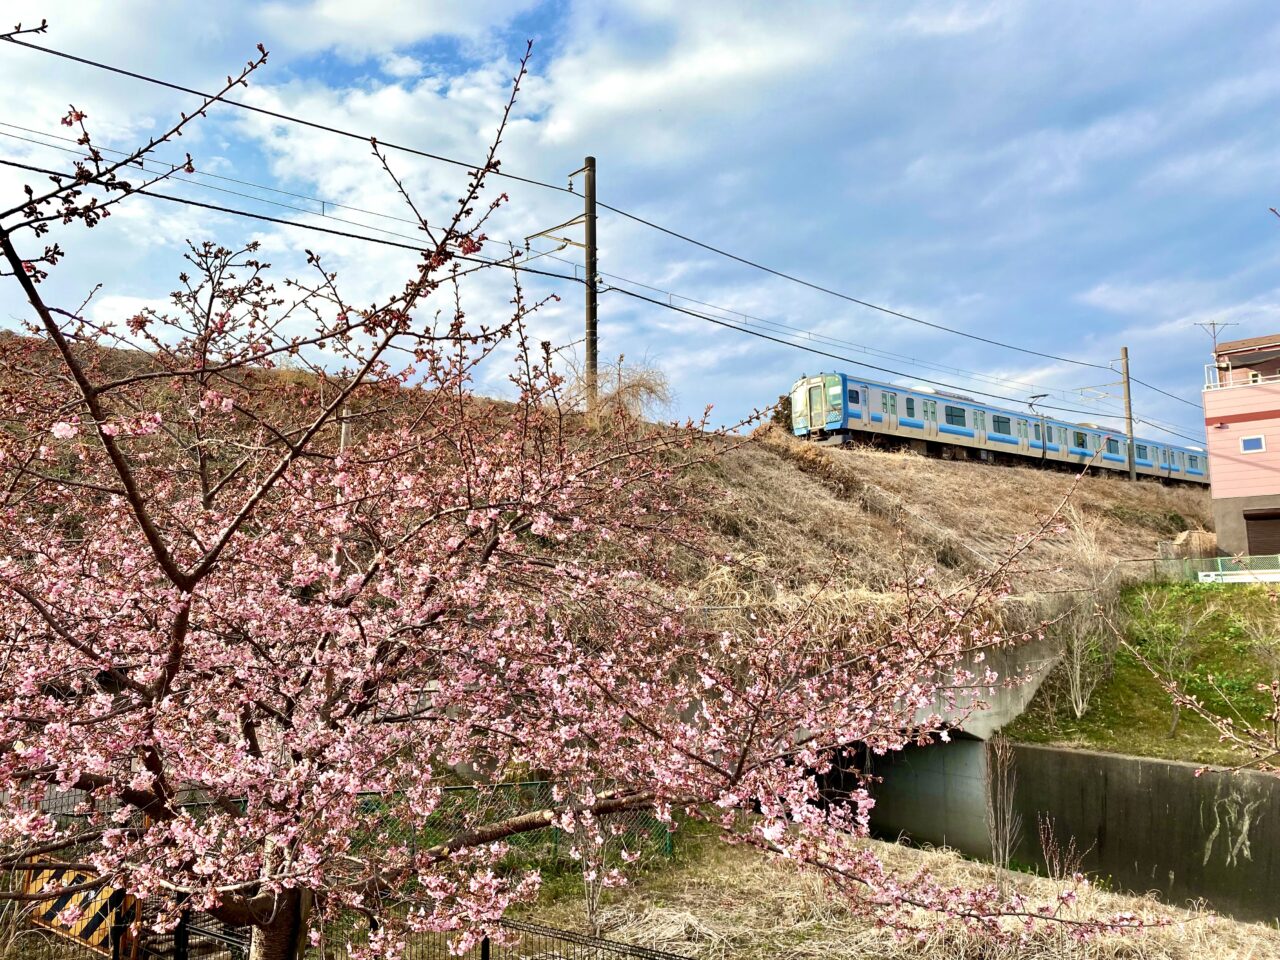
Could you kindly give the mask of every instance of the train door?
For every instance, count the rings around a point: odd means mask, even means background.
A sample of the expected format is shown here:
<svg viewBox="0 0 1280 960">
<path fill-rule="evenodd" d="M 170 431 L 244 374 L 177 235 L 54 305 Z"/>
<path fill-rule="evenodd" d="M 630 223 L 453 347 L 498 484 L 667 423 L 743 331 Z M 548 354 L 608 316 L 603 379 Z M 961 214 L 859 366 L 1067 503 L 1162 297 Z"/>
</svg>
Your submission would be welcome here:
<svg viewBox="0 0 1280 960">
<path fill-rule="evenodd" d="M 922 403 L 921 419 L 924 425 L 923 429 L 926 437 L 930 439 L 937 439 L 939 434 L 938 423 L 937 400 L 924 399 Z"/>
<path fill-rule="evenodd" d="M 1024 419 L 1018 419 L 1015 426 L 1019 452 L 1024 455 L 1030 454 L 1029 441 L 1029 422 Z"/>
<path fill-rule="evenodd" d="M 887 432 L 898 433 L 898 397 L 897 393 L 881 389 L 880 393 L 881 403 L 882 425 Z"/>
<path fill-rule="evenodd" d="M 818 381 L 809 385 L 808 390 L 807 415 L 808 419 L 808 430 L 812 433 L 822 430 L 825 422 L 825 403 L 824 390 L 820 379 Z"/>
<path fill-rule="evenodd" d="M 976 446 L 983 449 L 987 449 L 987 421 L 986 412 L 982 410 L 971 411 L 975 442 Z"/>
<path fill-rule="evenodd" d="M 860 429 L 864 427 L 867 421 L 869 394 L 868 385 L 846 380 L 846 395 L 847 413 L 850 429 Z"/>
</svg>

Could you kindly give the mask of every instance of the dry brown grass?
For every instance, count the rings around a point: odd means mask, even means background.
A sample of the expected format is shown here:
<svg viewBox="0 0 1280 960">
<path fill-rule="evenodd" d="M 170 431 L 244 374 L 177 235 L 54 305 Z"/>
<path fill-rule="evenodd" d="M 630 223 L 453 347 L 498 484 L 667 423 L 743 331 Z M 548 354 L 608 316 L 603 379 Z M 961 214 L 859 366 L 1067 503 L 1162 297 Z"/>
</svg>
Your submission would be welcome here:
<svg viewBox="0 0 1280 960">
<path fill-rule="evenodd" d="M 712 522 L 730 547 L 763 554 L 791 571 L 795 581 L 812 583 L 831 574 L 833 557 L 840 557 L 855 580 L 873 591 L 924 565 L 963 575 L 1004 554 L 1070 493 L 1075 510 L 1090 535 L 1090 565 L 1099 562 L 1116 571 L 1112 577 L 1151 576 L 1151 564 L 1123 562 L 1155 557 L 1158 542 L 1172 540 L 1182 528 L 1205 528 L 1211 524 L 1208 491 L 1096 476 L 1077 478 L 1073 473 L 927 458 L 910 452 L 891 452 L 862 447 L 823 447 L 798 441 L 773 425 L 758 429 L 753 443 L 726 455 L 720 463 L 722 500 L 709 505 Z M 1067 536 L 1048 540 L 1032 549 L 1016 584 L 1020 591 L 1035 592 L 1080 588 L 1078 539 Z"/>
<path fill-rule="evenodd" d="M 1150 898 L 1125 897 L 1091 887 L 1081 896 L 1075 916 L 1105 916 L 1128 910 L 1147 919 L 1172 918 L 1175 923 L 1136 934 L 1107 935 L 1087 944 L 1076 943 L 1060 928 L 1050 928 L 1029 943 L 1004 949 L 954 926 L 921 942 L 903 939 L 854 915 L 830 897 L 820 878 L 747 848 L 729 847 L 702 840 L 674 868 L 652 874 L 613 894 L 598 915 L 607 937 L 707 960 L 755 960 L 759 958 L 828 958 L 832 960 L 1089 960 L 1259 960 L 1280 957 L 1280 931 L 1217 917 L 1201 909 L 1173 910 Z M 869 840 L 883 859 L 902 875 L 926 867 L 947 884 L 970 885 L 992 882 L 993 867 L 968 861 L 949 851 L 923 851 Z M 545 922 L 571 926 L 581 922 L 581 906 L 569 898 L 538 909 Z M 1045 903 L 1059 890 L 1055 881 L 1013 873 L 1013 885 Z"/>
</svg>

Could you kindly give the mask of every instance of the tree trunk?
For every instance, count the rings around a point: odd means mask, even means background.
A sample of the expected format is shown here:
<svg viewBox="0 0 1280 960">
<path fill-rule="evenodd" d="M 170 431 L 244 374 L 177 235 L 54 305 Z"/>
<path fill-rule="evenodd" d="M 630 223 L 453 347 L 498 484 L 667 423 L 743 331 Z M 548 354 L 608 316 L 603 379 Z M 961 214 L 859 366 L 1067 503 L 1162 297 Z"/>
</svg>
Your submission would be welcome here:
<svg viewBox="0 0 1280 960">
<path fill-rule="evenodd" d="M 269 924 L 253 926 L 248 960 L 298 960 L 306 949 L 307 920 L 305 907 L 310 898 L 295 890 L 282 893 L 277 901 L 275 911 Z"/>
</svg>

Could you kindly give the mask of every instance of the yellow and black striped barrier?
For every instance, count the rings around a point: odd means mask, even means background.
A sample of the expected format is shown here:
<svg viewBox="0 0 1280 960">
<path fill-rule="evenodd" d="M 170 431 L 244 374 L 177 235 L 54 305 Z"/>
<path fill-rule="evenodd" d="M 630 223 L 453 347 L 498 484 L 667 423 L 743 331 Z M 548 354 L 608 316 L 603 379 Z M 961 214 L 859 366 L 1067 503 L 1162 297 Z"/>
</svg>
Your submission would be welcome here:
<svg viewBox="0 0 1280 960">
<path fill-rule="evenodd" d="M 34 923 L 75 941 L 102 955 L 122 960 L 133 957 L 135 940 L 130 927 L 136 929 L 140 916 L 140 903 L 124 891 L 105 885 L 79 890 L 71 889 L 94 881 L 94 874 L 53 861 L 25 874 L 24 891 L 28 895 L 49 891 L 49 900 L 35 900 L 30 918 Z"/>
</svg>

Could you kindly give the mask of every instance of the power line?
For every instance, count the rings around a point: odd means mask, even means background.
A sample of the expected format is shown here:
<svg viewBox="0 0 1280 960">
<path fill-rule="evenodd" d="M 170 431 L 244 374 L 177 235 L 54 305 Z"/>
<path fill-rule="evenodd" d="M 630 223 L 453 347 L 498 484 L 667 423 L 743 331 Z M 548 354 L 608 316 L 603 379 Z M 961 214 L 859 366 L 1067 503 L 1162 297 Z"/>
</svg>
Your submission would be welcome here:
<svg viewBox="0 0 1280 960">
<path fill-rule="evenodd" d="M 681 307 L 632 291 L 621 288 L 611 288 L 614 292 L 733 330 L 796 349 L 897 376 L 913 376 L 907 373 L 787 340 L 696 311 Z M 968 390 L 968 392 L 1022 406 L 1026 402 L 1016 398 L 980 390 Z M 1099 412 L 1062 406 L 1037 404 L 1043 409 L 1090 416 Z M 1145 419 L 1135 418 L 1141 422 L 1194 442 L 1199 442 L 1198 438 L 1173 430 L 1169 430 Z M 967 389 L 946 382 L 924 378 L 918 378 L 925 382 L 951 390 L 963 390 Z"/>
<path fill-rule="evenodd" d="M 1066 400 L 1068 394 L 1080 391 L 991 375 L 894 353 L 777 321 L 759 317 L 681 294 L 616 274 L 603 273 L 600 275 L 615 281 L 636 286 L 741 318 L 745 322 L 801 334 L 809 338 L 926 368 L 959 374 L 967 379 L 1016 387 L 1049 390 Z M 397 232 L 335 216 L 326 212 L 326 208 L 344 209 L 374 217 L 415 225 L 417 221 L 294 192 L 244 179 L 197 171 L 196 177 L 206 177 L 321 205 L 319 215 L 339 222 L 374 230 L 404 239 L 417 239 Z M 170 172 L 168 178 L 195 186 L 307 214 L 316 214 L 313 210 L 201 182 L 197 179 Z M 84 151 L 0 130 L 0 135 L 23 142 L 78 155 Z M 39 136 L 74 144 L 76 139 L 1 121 L 0 125 Z M 547 257 L 577 268 L 576 262 L 554 255 L 555 251 L 536 251 L 536 257 Z M 128 157 L 125 151 L 99 145 L 101 151 Z M 160 160 L 152 162 L 164 167 L 167 162 Z M 180 165 L 168 164 L 170 171 Z"/>
<path fill-rule="evenodd" d="M 696 246 L 761 271 L 840 299 L 892 316 L 966 338 L 1007 349 L 1052 360 L 1099 369 L 1112 369 L 1105 365 L 1047 353 L 971 333 L 930 321 L 864 300 L 818 284 L 727 251 L 608 204 L 601 202 L 600 206 L 629 219 Z"/>
<path fill-rule="evenodd" d="M 1197 409 L 1202 409 L 1202 404 L 1191 401 L 1132 376 L 1130 376 L 1131 381 L 1163 395 Z"/>
<path fill-rule="evenodd" d="M 279 187 L 197 169 L 195 175 L 262 190 L 322 205 L 321 215 L 325 215 L 324 207 L 334 207 L 416 226 L 418 221 L 405 217 L 401 217 L 290 191 Z M 80 144 L 77 139 L 0 120 L 0 126 L 6 127 L 49 139 L 57 140 L 72 144 Z M 84 155 L 84 151 L 45 142 L 0 131 L 0 135 L 53 149 Z M 157 163 L 172 169 L 183 167 L 185 162 L 174 163 L 160 158 L 151 161 L 144 157 L 137 161 L 139 167 L 145 169 L 145 163 Z M 131 156 L 130 152 L 105 146 L 94 142 L 93 147 L 102 152 L 122 156 Z M 185 180 L 192 183 L 197 181 Z"/>
<path fill-rule="evenodd" d="M 403 243 L 267 215 L 155 192 L 142 188 L 136 188 L 131 192 L 148 197 L 284 226 L 418 252 L 429 252 L 428 248 L 413 244 Z M 649 297 L 615 286 L 612 290 L 643 301 L 745 333 L 798 349 L 898 376 L 915 376 L 904 372 L 816 349 L 789 341 Z M 515 264 L 510 264 L 457 254 L 455 259 L 486 265 L 501 265 L 517 271 L 556 279 L 585 282 L 576 277 Z M 946 382 L 920 377 L 920 380 L 953 390 L 963 390 L 983 396 L 1018 404 L 1024 401 L 999 394 L 957 386 Z M 0 158 L 0 164 L 50 176 L 70 177 L 69 174 L 11 160 Z M 1044 409 L 1093 416 L 1101 412 L 1105 415 L 1113 415 L 1102 411 L 1045 405 L 1041 405 Z M 1197 439 L 1147 419 L 1135 418 L 1141 422 L 1196 443 Z M 219 188 L 212 188 L 246 198 L 270 203 L 308 214 L 315 212 Z M 375 227 L 331 218 L 397 236 L 401 235 Z M 537 256 L 550 256 L 548 252 Z M 195 183 L 196 186 L 209 186 Z M 615 277 L 626 282 L 625 278 Z"/>
<path fill-rule="evenodd" d="M 171 195 L 153 192 L 145 188 L 134 188 L 130 193 L 152 198 L 256 220 L 420 253 L 431 253 L 431 248 L 384 239 L 286 219 Z M 580 278 L 521 265 L 460 254 L 452 254 L 453 258 L 461 261 L 492 266 L 563 280 L 583 282 Z M 73 175 L 7 159 L 0 157 L 0 165 L 70 179 Z"/>
<path fill-rule="evenodd" d="M 1109 366 L 1034 350 L 926 320 L 846 294 L 730 252 L 607 203 L 599 202 L 600 206 L 628 219 L 719 255 L 794 283 L 894 317 L 990 345 L 1030 355 L 1086 367 L 1110 370 Z M 10 36 L 3 38 L 15 45 L 209 100 L 213 99 L 211 94 L 142 73 L 104 63 Z M 370 137 L 340 128 L 238 101 L 223 98 L 215 101 L 266 116 L 368 143 Z M 472 170 L 480 170 L 480 165 L 379 139 L 380 144 L 390 149 Z M 493 175 L 577 196 L 572 189 L 530 178 L 493 170 Z"/>
<path fill-rule="evenodd" d="M 208 100 L 214 100 L 214 95 L 145 74 L 93 60 L 10 36 L 1 38 L 10 43 L 67 60 Z M 369 144 L 372 138 L 355 132 L 231 99 L 221 98 L 215 101 L 283 121 L 290 122 Z M 378 139 L 379 146 L 474 171 L 482 169 L 481 165 Z M 563 193 L 574 194 L 572 190 L 558 185 L 493 169 L 487 172 L 493 175 Z"/>
</svg>

